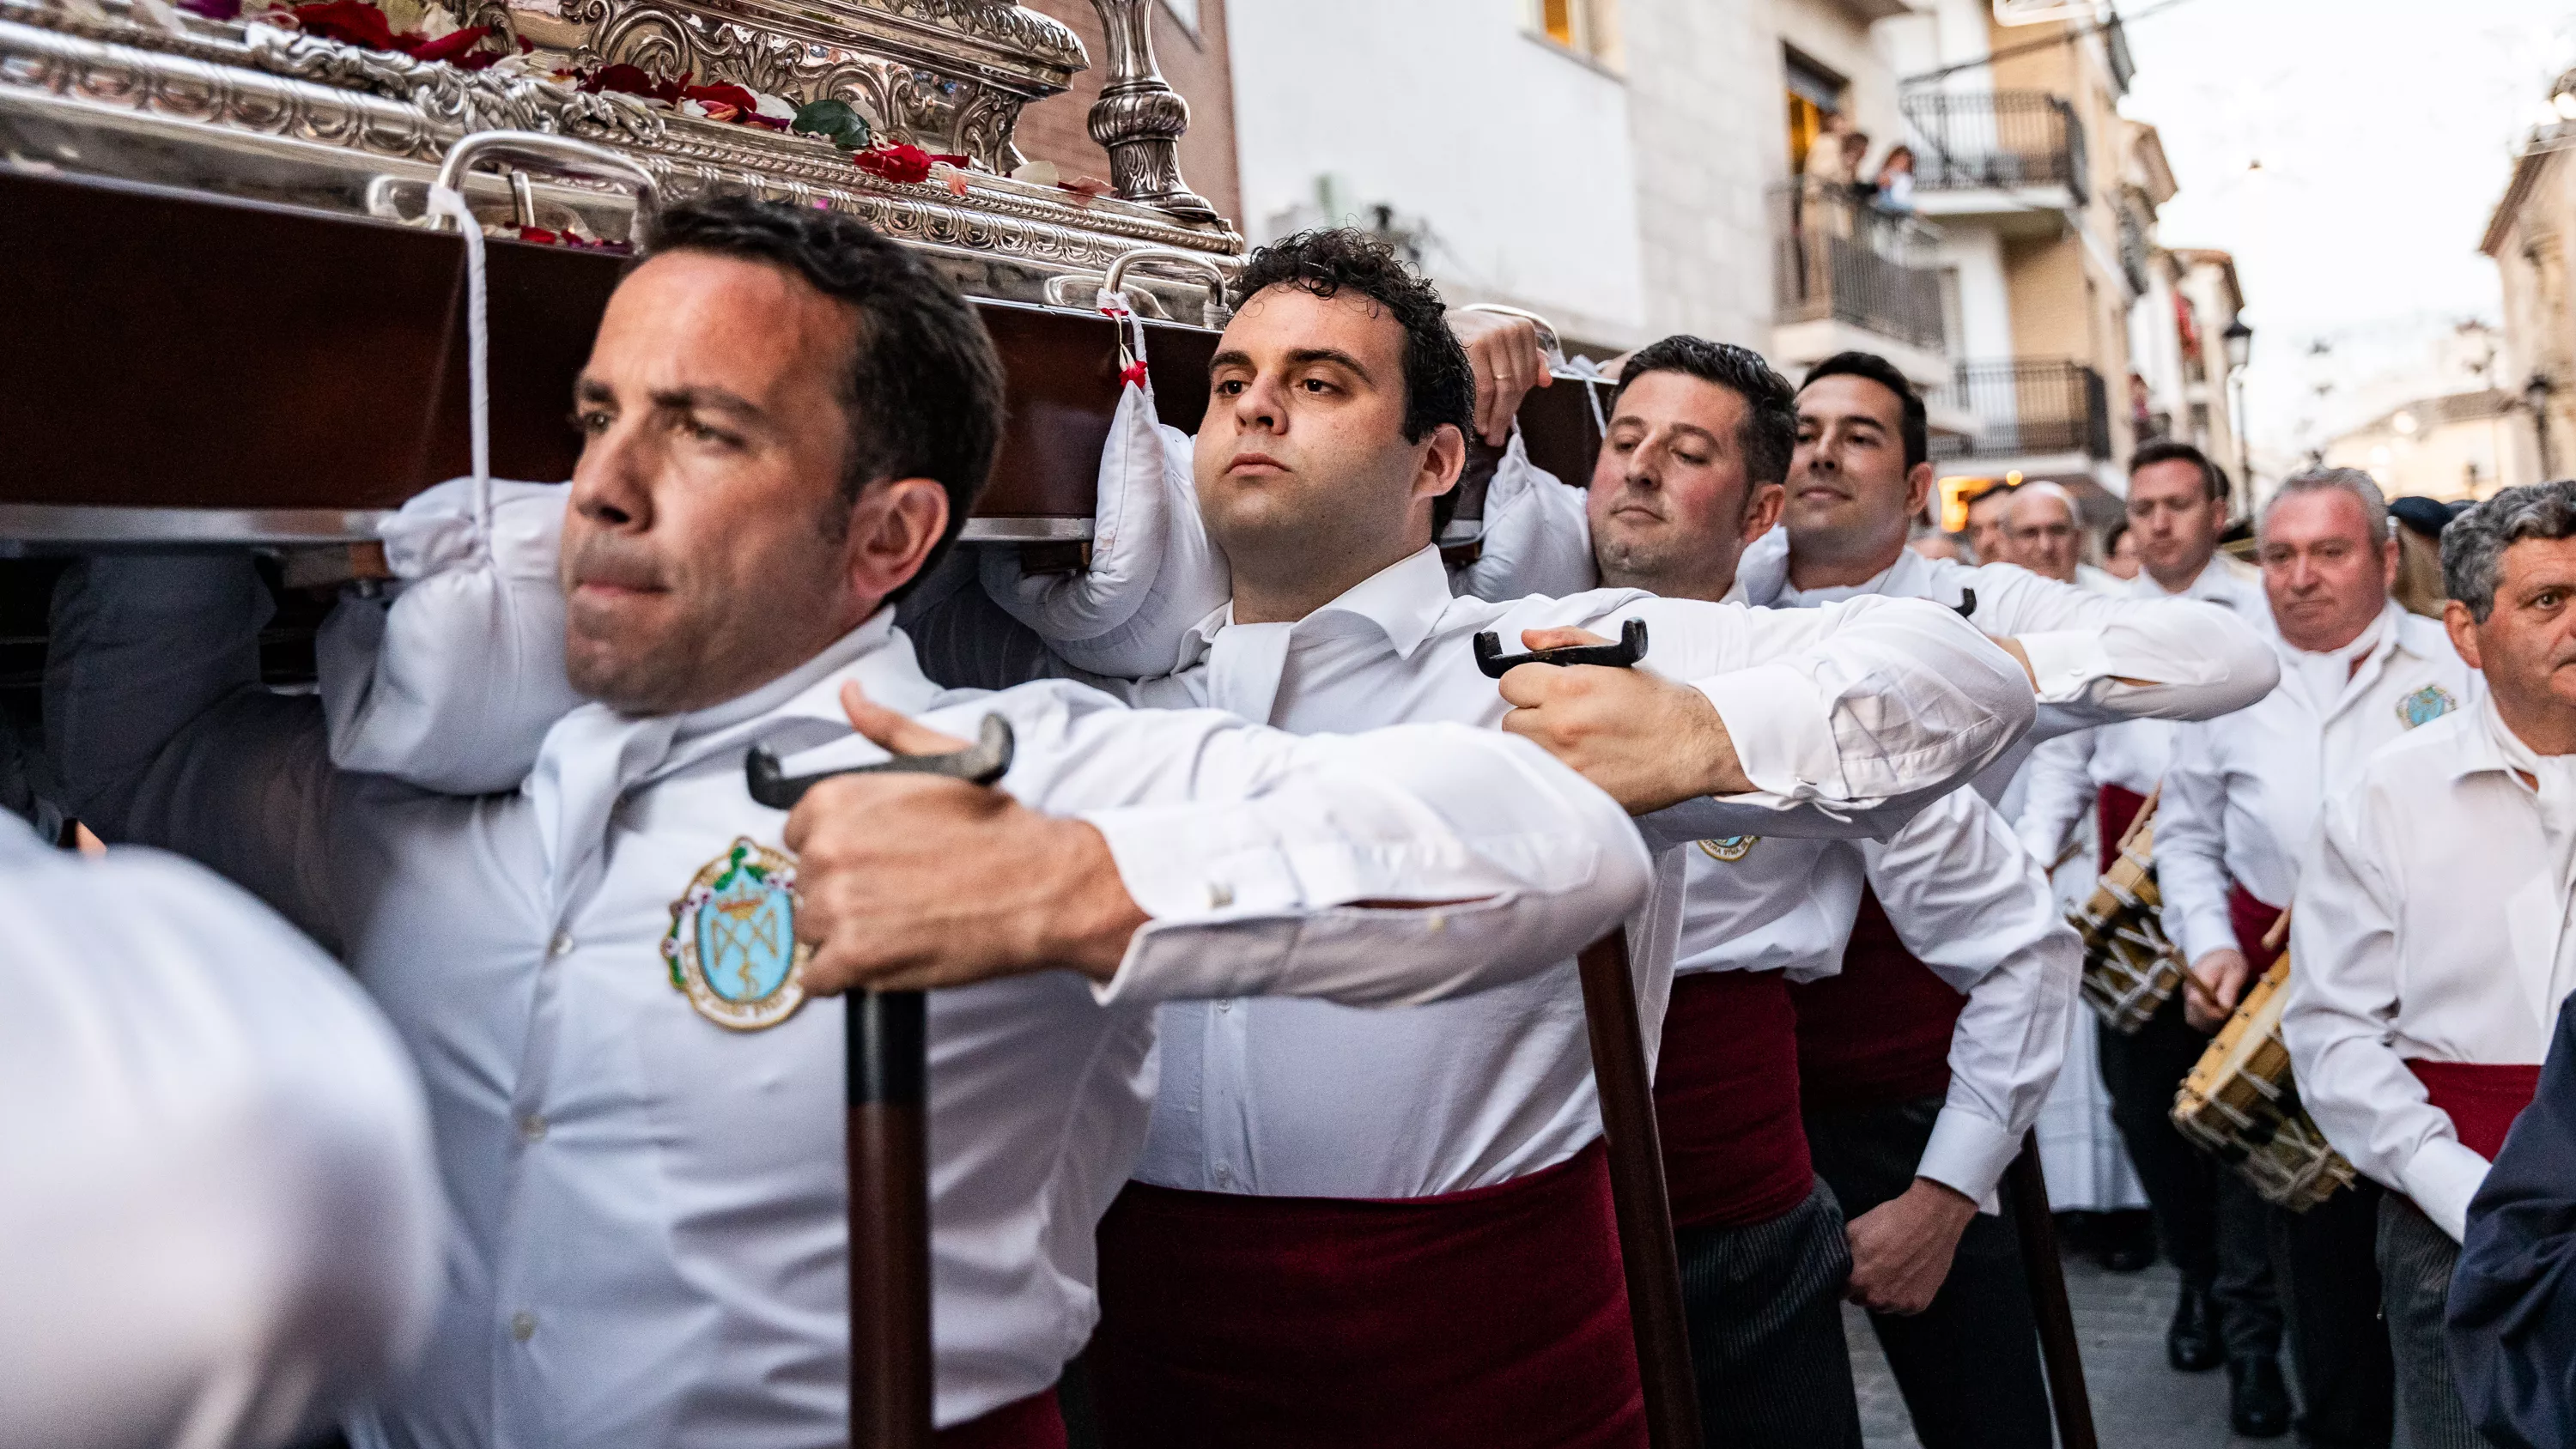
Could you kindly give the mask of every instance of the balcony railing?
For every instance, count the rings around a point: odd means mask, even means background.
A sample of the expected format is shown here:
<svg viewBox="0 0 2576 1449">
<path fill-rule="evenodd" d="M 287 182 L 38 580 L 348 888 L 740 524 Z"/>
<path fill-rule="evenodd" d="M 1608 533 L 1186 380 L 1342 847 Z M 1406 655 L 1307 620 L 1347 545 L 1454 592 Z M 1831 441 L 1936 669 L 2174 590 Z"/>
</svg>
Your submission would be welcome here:
<svg viewBox="0 0 2576 1449">
<path fill-rule="evenodd" d="M 1931 451 L 1936 458 L 2000 458 L 2079 452 L 2096 461 L 2111 457 L 2111 424 L 2105 381 L 2093 368 L 2072 361 L 2015 359 L 2003 361 L 1961 362 L 1956 366 L 1952 383 L 1936 401 L 1975 419 L 1972 436 L 1934 435 Z"/>
<path fill-rule="evenodd" d="M 1966 93 L 1927 92 L 1906 96 L 1900 105 L 1917 147 L 1917 188 L 1926 190 L 2005 189 L 2065 186 L 2079 204 L 2089 197 L 2083 122 L 2064 98 L 2044 93 L 2006 91 Z"/>
<path fill-rule="evenodd" d="M 1816 180 L 1799 180 L 1772 189 L 1769 198 L 1775 249 L 1775 303 L 1777 320 L 1783 324 L 1833 319 L 1936 352 L 1945 346 L 1938 272 L 1929 264 L 1937 239 L 1930 229 L 1906 215 L 1888 212 L 1860 199 L 1851 189 Z"/>
</svg>

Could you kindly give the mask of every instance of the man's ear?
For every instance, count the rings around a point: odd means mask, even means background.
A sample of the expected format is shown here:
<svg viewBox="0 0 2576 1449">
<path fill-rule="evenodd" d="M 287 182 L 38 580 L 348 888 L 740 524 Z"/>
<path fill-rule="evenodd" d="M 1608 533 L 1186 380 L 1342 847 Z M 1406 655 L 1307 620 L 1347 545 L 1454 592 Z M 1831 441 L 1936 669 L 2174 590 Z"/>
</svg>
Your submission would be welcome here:
<svg viewBox="0 0 2576 1449">
<path fill-rule="evenodd" d="M 1763 483 L 1755 486 L 1745 509 L 1740 534 L 1741 541 L 1748 544 L 1759 539 L 1777 524 L 1785 508 L 1786 487 L 1779 483 Z"/>
<path fill-rule="evenodd" d="M 846 565 L 853 595 L 866 599 L 883 599 L 919 574 L 948 527 L 949 502 L 946 488 L 934 479 L 909 477 L 870 484 L 852 512 L 846 546 Z"/>
<path fill-rule="evenodd" d="M 2471 669 L 2482 669 L 2476 623 L 2468 606 L 2459 600 L 2447 600 L 2444 606 L 2443 622 L 2456 653 Z"/>
<path fill-rule="evenodd" d="M 2383 585 L 2384 589 L 2393 589 L 2400 573 L 2402 561 L 2402 547 L 2399 539 L 2392 534 L 2382 541 Z"/>
<path fill-rule="evenodd" d="M 1910 519 L 1920 516 L 1926 507 L 1935 481 L 1933 465 L 1928 461 L 1912 465 L 1907 474 L 1907 498 L 1906 515 Z"/>
<path fill-rule="evenodd" d="M 1412 491 L 1412 496 L 1417 500 L 1439 497 L 1454 488 L 1463 471 L 1466 454 L 1465 436 L 1462 430 L 1451 424 L 1442 424 L 1434 429 Z"/>
</svg>

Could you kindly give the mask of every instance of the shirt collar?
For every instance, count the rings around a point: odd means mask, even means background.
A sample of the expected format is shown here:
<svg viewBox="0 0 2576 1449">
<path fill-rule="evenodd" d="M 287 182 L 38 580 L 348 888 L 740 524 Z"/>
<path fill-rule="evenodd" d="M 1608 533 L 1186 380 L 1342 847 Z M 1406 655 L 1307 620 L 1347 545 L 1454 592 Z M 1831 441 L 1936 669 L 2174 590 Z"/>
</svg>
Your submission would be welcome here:
<svg viewBox="0 0 2576 1449">
<path fill-rule="evenodd" d="M 1408 659 L 1430 635 L 1453 601 L 1447 569 L 1436 546 L 1427 547 L 1373 574 L 1290 626 L 1295 628 L 1332 615 L 1360 618 L 1379 628 L 1399 657 Z M 1234 625 L 1232 602 L 1207 616 L 1189 631 L 1185 660 L 1193 663 L 1205 659 L 1217 634 Z"/>
<path fill-rule="evenodd" d="M 1929 572 L 1931 561 L 1909 548 L 1902 548 L 1894 563 L 1859 584 L 1801 590 L 1784 581 L 1780 594 L 1781 600 L 1801 605 L 1813 605 L 1840 601 L 1864 595 L 1883 595 L 1899 597 L 1930 597 Z"/>
</svg>

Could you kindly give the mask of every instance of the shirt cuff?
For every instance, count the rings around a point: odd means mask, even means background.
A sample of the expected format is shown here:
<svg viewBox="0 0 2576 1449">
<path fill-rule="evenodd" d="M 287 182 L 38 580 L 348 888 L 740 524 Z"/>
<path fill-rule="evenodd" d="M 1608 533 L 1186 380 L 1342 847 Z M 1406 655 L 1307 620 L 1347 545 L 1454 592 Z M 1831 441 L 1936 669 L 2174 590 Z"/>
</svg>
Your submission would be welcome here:
<svg viewBox="0 0 2576 1449">
<path fill-rule="evenodd" d="M 2168 921 L 2170 931 L 2187 964 L 2196 964 L 2204 955 L 2217 950 L 2239 950 L 2240 946 L 2231 920 L 2224 907 L 2214 909 L 2198 908 L 2176 913 Z"/>
<path fill-rule="evenodd" d="M 1787 665 L 1762 665 L 1692 683 L 1714 706 L 1727 730 L 1743 772 L 1759 790 L 1790 801 L 1849 800 L 1830 713 L 1820 692 L 1810 677 Z"/>
<path fill-rule="evenodd" d="M 2426 1143 L 2411 1158 L 2402 1171 L 2402 1188 L 2422 1212 L 2457 1242 L 2464 1241 L 2468 1205 L 2489 1170 L 2489 1161 L 2456 1140 L 2445 1136 Z"/>
<path fill-rule="evenodd" d="M 2045 704 L 2067 703 L 2081 699 L 2094 681 L 2112 674 L 2108 650 L 2099 629 L 2041 630 L 2014 636 L 2029 660 L 2037 702 Z"/>
<path fill-rule="evenodd" d="M 1104 1005 L 1142 995 L 1157 999 L 1172 994 L 1163 980 L 1209 946 L 1201 927 L 1223 924 L 1238 926 L 1229 954 L 1239 971 L 1249 955 L 1283 959 L 1295 942 L 1297 924 L 1287 913 L 1304 903 L 1302 890 L 1285 852 L 1265 845 L 1248 845 L 1227 811 L 1147 806 L 1086 813 L 1080 817 L 1102 832 L 1127 894 L 1152 919 L 1135 933 L 1116 973 L 1107 983 L 1093 983 L 1094 996 Z M 1261 948 L 1262 926 L 1270 927 L 1267 954 Z"/>
<path fill-rule="evenodd" d="M 1992 1211 L 1993 1195 L 2010 1163 L 2020 1150 L 2021 1139 L 1985 1116 L 1954 1106 L 1941 1108 L 1916 1169 L 1916 1175 L 1939 1182 L 1978 1202 L 1983 1210 Z"/>
</svg>

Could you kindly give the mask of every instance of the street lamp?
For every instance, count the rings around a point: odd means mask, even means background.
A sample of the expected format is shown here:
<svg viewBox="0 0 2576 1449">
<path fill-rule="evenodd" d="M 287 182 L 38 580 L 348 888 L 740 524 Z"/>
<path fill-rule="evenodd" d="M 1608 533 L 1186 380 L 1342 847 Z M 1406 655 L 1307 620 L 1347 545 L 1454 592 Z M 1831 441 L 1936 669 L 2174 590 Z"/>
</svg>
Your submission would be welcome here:
<svg viewBox="0 0 2576 1449">
<path fill-rule="evenodd" d="M 2253 499 L 2254 482 L 2250 460 L 2250 443 L 2246 429 L 2244 371 L 2249 364 L 2253 330 L 2240 315 L 2234 317 L 2221 335 L 2233 394 L 2233 424 L 2239 447 L 2239 479 L 2249 509 Z"/>
</svg>

